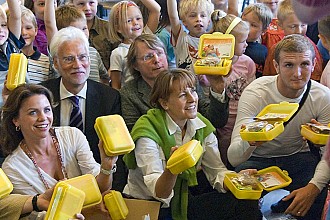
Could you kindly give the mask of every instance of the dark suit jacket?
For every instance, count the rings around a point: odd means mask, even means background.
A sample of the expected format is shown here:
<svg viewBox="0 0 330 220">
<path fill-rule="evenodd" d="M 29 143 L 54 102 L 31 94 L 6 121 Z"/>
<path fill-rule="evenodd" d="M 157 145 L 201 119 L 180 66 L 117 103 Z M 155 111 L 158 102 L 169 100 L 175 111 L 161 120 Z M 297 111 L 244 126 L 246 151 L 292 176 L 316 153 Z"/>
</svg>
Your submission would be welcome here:
<svg viewBox="0 0 330 220">
<path fill-rule="evenodd" d="M 87 80 L 86 104 L 85 111 L 85 134 L 89 143 L 95 159 L 100 164 L 100 156 L 98 146 L 99 139 L 94 128 L 95 119 L 100 116 L 116 114 L 121 114 L 120 96 L 118 91 L 110 87 L 94 81 L 92 80 Z M 60 126 L 60 111 L 61 107 L 60 100 L 60 94 L 59 90 L 61 77 L 55 79 L 51 79 L 47 81 L 40 83 L 47 88 L 53 93 L 55 105 L 54 112 L 54 119 L 53 126 Z"/>
</svg>

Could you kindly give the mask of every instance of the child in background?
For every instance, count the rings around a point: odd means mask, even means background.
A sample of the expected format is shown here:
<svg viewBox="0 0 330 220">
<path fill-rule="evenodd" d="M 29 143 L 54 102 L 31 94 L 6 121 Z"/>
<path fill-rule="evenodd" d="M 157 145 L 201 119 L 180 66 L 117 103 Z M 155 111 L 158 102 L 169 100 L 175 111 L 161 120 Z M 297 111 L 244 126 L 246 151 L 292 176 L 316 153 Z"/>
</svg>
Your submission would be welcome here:
<svg viewBox="0 0 330 220">
<path fill-rule="evenodd" d="M 89 34 L 87 26 L 86 19 L 85 15 L 78 9 L 71 5 L 65 5 L 58 7 L 55 12 L 55 9 L 51 3 L 52 0 L 46 0 L 45 15 L 45 21 L 47 33 L 48 41 L 50 42 L 55 33 L 59 30 L 66 27 L 71 26 L 75 27 L 82 30 L 86 35 L 87 39 Z M 99 54 L 95 48 L 89 46 L 90 66 L 90 72 L 89 79 L 109 85 L 109 79 L 108 72 L 105 67 Z"/>
<path fill-rule="evenodd" d="M 182 68 L 194 72 L 193 65 L 196 61 L 198 57 L 198 51 L 199 39 L 201 35 L 206 33 L 211 20 L 211 14 L 214 10 L 214 6 L 211 0 L 180 0 L 179 5 L 179 10 L 178 12 L 177 1 L 175 0 L 167 0 L 167 4 L 168 12 L 169 17 L 171 26 L 171 42 L 174 49 L 175 54 L 176 58 L 176 64 L 178 68 Z M 209 93 L 209 83 L 204 75 L 199 75 L 198 80 L 201 87 L 200 89 L 199 85 L 197 89 L 200 97 L 201 98 L 205 96 L 207 97 Z M 182 24 L 186 27 L 189 33 L 185 32 Z M 199 91 L 202 87 L 203 91 Z"/>
<path fill-rule="evenodd" d="M 28 82 L 37 84 L 47 80 L 51 77 L 49 57 L 41 53 L 40 52 L 37 47 L 33 46 L 34 41 L 38 31 L 36 18 L 32 11 L 25 7 L 21 5 L 21 19 L 22 23 L 21 34 L 25 41 L 25 45 L 22 49 L 22 51 L 28 60 L 27 75 Z"/>
<path fill-rule="evenodd" d="M 285 36 L 292 34 L 299 34 L 305 36 L 307 29 L 307 24 L 300 21 L 297 17 L 293 9 L 291 0 L 283 0 L 280 4 L 278 11 L 278 21 L 280 26 L 283 30 Z M 322 63 L 322 58 L 319 52 L 317 47 L 312 40 L 311 40 L 306 36 L 314 47 L 316 58 L 314 69 L 311 75 L 311 79 L 318 81 L 320 81 L 321 75 L 323 70 Z M 264 68 L 263 75 L 276 75 L 277 73 L 273 64 L 274 54 L 275 48 L 277 44 L 274 44 L 270 50 L 269 48 Z"/>
<path fill-rule="evenodd" d="M 259 42 L 261 36 L 267 29 L 272 19 L 272 13 L 269 8 L 265 5 L 261 3 L 257 3 L 249 5 L 245 8 L 242 14 L 242 20 L 249 22 L 250 26 L 250 29 L 247 41 L 248 46 L 247 47 L 244 54 L 250 57 L 254 62 L 256 66 L 256 78 L 261 77 L 262 75 L 264 66 L 268 51 L 267 47 Z"/>
<path fill-rule="evenodd" d="M 110 37 L 109 22 L 100 18 L 96 14 L 97 12 L 98 0 L 69 0 L 70 4 L 71 3 L 85 14 L 87 22 L 89 33 L 89 38 L 90 46 L 95 48 L 99 53 L 102 59 L 103 63 L 109 74 L 110 74 L 109 70 L 110 64 L 110 58 L 112 50 L 116 48 L 118 44 L 112 44 L 110 41 Z"/>
<path fill-rule="evenodd" d="M 34 44 L 40 52 L 46 55 L 48 55 L 48 44 L 47 40 L 46 31 L 44 20 L 44 14 L 45 0 L 24 0 L 24 6 L 31 10 L 34 14 L 36 18 L 38 31 L 34 41 Z M 56 8 L 57 5 L 56 1 L 53 0 L 53 3 Z"/>
<path fill-rule="evenodd" d="M 284 33 L 280 26 L 279 27 L 277 14 L 278 8 L 278 2 L 279 4 L 280 0 L 259 0 L 258 2 L 265 4 L 271 11 L 273 15 L 273 18 L 269 26 L 268 27 L 266 32 L 262 34 L 261 39 L 262 37 L 262 44 L 264 44 L 267 48 L 268 50 L 275 44 L 280 41 L 284 37 Z"/>
<path fill-rule="evenodd" d="M 212 14 L 213 32 L 219 32 L 234 35 L 235 39 L 235 44 L 234 55 L 232 59 L 232 66 L 230 72 L 226 78 L 225 83 L 225 91 L 229 98 L 229 115 L 227 124 L 222 128 L 218 128 L 217 131 L 219 142 L 219 148 L 222 160 L 227 167 L 229 164 L 227 157 L 227 150 L 230 144 L 232 131 L 235 123 L 237 113 L 237 109 L 238 101 L 243 91 L 249 83 L 250 84 L 255 78 L 256 68 L 255 64 L 251 58 L 244 54 L 247 45 L 246 41 L 248 37 L 249 31 L 249 24 L 240 18 L 233 15 L 229 14 L 223 17 L 216 10 Z"/>
<path fill-rule="evenodd" d="M 214 5 L 214 9 L 221 10 L 227 13 L 228 14 L 232 14 L 238 16 L 238 0 L 212 0 L 212 2 Z"/>
<path fill-rule="evenodd" d="M 9 12 L 8 19 L 4 8 L 0 5 L 0 90 L 3 94 L 4 84 L 8 70 L 10 57 L 11 53 L 19 53 L 21 48 L 23 48 L 25 42 L 21 35 L 21 16 L 20 5 L 17 0 L 7 0 L 7 4 Z M 2 95 L 0 98 L 0 108 L 3 104 Z"/>
<path fill-rule="evenodd" d="M 324 48 L 330 51 L 330 16 L 328 16 L 324 18 L 320 20 L 319 20 L 318 24 L 319 36 L 320 39 Z M 330 62 L 328 62 L 322 73 L 321 80 L 320 78 L 320 83 L 330 88 Z M 330 158 L 330 157 L 328 158 L 329 160 Z"/>
<path fill-rule="evenodd" d="M 122 1 L 118 3 L 113 6 L 109 16 L 110 28 L 110 41 L 113 43 L 120 43 L 118 48 L 114 49 L 111 55 L 110 64 L 110 71 L 111 83 L 112 87 L 119 90 L 124 84 L 126 82 L 132 79 L 132 76 L 128 69 L 126 61 L 126 57 L 128 52 L 129 47 L 136 37 L 141 35 L 142 33 L 146 33 L 153 34 L 157 29 L 159 21 L 160 12 L 161 8 L 155 0 L 141 0 L 141 3 L 147 8 L 149 12 L 147 22 L 145 27 L 144 24 L 142 14 L 138 6 L 134 2 L 130 1 Z"/>
</svg>

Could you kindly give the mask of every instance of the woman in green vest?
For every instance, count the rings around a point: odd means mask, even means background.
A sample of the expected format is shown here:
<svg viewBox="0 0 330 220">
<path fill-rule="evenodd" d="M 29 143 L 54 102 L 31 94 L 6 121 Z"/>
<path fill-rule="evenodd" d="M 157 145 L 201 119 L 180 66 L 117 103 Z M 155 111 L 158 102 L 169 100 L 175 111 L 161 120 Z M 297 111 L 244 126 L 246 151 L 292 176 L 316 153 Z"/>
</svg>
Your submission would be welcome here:
<svg viewBox="0 0 330 220">
<path fill-rule="evenodd" d="M 161 72 L 157 77 L 151 93 L 151 105 L 155 107 L 139 118 L 132 130 L 131 134 L 136 146 L 135 150 L 125 157 L 125 161 L 129 168 L 128 183 L 124 189 L 124 193 L 134 198 L 152 200 L 156 199 L 162 202 L 162 207 L 160 213 L 160 219 L 245 219 L 257 220 L 262 218 L 257 200 L 238 200 L 223 187 L 224 175 L 229 172 L 221 161 L 216 136 L 212 133 L 216 130 L 209 121 L 197 112 L 198 96 L 195 89 L 196 79 L 195 74 L 183 69 L 173 69 Z M 172 173 L 166 166 L 167 161 L 172 153 L 180 146 L 193 139 L 199 140 L 203 148 L 203 153 L 196 165 L 177 175 Z"/>
</svg>

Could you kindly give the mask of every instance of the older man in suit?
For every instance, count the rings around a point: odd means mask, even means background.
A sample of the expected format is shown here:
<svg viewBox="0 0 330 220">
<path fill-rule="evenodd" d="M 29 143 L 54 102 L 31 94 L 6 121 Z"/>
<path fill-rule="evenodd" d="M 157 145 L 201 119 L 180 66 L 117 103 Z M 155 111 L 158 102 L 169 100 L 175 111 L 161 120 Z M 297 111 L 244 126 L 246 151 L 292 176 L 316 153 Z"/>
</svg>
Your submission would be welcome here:
<svg viewBox="0 0 330 220">
<path fill-rule="evenodd" d="M 68 27 L 61 30 L 55 34 L 50 44 L 50 54 L 52 58 L 55 69 L 60 74 L 59 78 L 49 80 L 41 84 L 53 92 L 55 105 L 54 112 L 54 126 L 75 126 L 81 129 L 86 136 L 96 161 L 100 163 L 100 155 L 98 147 L 99 140 L 94 128 L 95 119 L 100 116 L 115 114 L 121 114 L 120 99 L 119 92 L 112 88 L 97 82 L 88 79 L 90 71 L 89 46 L 88 40 L 80 29 L 72 27 Z M 118 190 L 122 189 L 126 181 L 125 175 L 120 176 L 121 172 L 114 175 L 114 179 L 113 188 Z M 72 118 L 71 114 L 76 114 L 76 125 L 72 124 Z M 76 97 L 78 101 L 76 105 L 71 101 L 72 97 Z M 75 107 L 77 108 L 75 113 L 72 113 Z M 124 167 L 119 167 L 122 172 Z M 119 184 L 118 181 L 125 181 Z"/>
</svg>

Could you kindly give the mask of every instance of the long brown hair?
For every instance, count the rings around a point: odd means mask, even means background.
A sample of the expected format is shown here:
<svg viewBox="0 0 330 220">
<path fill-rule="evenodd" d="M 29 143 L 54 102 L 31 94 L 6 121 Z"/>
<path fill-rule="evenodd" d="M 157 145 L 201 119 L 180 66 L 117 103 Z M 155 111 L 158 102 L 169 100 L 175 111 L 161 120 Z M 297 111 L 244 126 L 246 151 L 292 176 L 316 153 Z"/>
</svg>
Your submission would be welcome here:
<svg viewBox="0 0 330 220">
<path fill-rule="evenodd" d="M 13 152 L 18 146 L 22 139 L 24 139 L 23 135 L 21 131 L 16 131 L 16 128 L 12 120 L 19 116 L 19 111 L 21 107 L 23 102 L 30 97 L 37 95 L 45 95 L 51 104 L 53 103 L 53 99 L 52 94 L 48 89 L 40 85 L 32 84 L 25 84 L 19 86 L 12 91 L 9 96 L 2 109 L 1 115 L 0 132 L 0 145 L 2 150 L 3 156 L 6 156 Z"/>
</svg>

